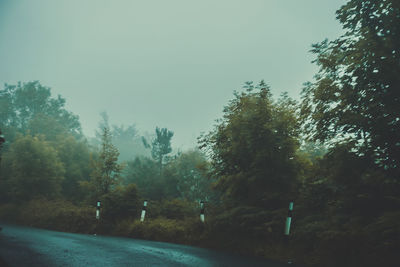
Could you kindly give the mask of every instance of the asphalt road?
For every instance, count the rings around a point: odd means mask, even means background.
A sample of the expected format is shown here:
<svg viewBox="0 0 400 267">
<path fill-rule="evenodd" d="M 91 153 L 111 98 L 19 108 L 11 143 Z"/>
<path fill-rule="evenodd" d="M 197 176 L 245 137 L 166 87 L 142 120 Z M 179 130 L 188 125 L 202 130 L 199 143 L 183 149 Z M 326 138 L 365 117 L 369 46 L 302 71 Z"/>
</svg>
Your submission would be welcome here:
<svg viewBox="0 0 400 267">
<path fill-rule="evenodd" d="M 251 258 L 199 248 L 167 243 L 124 238 L 76 234 L 44 230 L 40 229 L 7 225 L 2 225 L 3 229 L 0 233 L 0 264 L 6 262 L 8 267 L 33 266 L 83 266 L 87 267 L 102 266 L 112 267 L 117 266 L 202 266 L 252 266 L 283 267 L 288 265 L 257 258 Z"/>
</svg>

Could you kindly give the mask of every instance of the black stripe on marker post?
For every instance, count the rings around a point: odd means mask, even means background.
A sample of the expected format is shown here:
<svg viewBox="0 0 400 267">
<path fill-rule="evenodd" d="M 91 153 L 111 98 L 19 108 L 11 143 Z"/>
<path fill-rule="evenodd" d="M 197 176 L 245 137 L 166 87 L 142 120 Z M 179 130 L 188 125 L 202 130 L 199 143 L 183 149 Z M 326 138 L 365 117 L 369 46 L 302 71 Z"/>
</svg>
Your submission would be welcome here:
<svg viewBox="0 0 400 267">
<path fill-rule="evenodd" d="M 288 211 L 288 215 L 286 221 L 284 235 L 285 233 L 285 242 L 288 247 L 288 252 L 289 250 L 289 240 L 290 228 L 292 220 L 293 205 L 293 201 L 290 201 Z M 293 263 L 292 259 L 289 258 L 288 260 L 288 264 L 292 264 Z"/>
<path fill-rule="evenodd" d="M 96 210 L 96 219 L 99 220 L 100 218 L 100 210 L 101 202 L 99 201 L 97 201 Z"/>
<path fill-rule="evenodd" d="M 288 214 L 286 221 L 285 230 L 285 235 L 289 235 L 290 233 L 290 228 L 292 220 L 293 203 L 293 201 L 291 201 L 289 205 Z"/>
<path fill-rule="evenodd" d="M 141 216 L 141 222 L 142 222 L 144 221 L 147 208 L 147 200 L 145 200 L 143 206 Z"/>
<path fill-rule="evenodd" d="M 201 201 L 200 204 L 201 211 L 200 212 L 200 218 L 201 222 L 205 223 L 203 222 L 205 222 L 204 210 L 205 212 L 204 201 Z"/>
</svg>

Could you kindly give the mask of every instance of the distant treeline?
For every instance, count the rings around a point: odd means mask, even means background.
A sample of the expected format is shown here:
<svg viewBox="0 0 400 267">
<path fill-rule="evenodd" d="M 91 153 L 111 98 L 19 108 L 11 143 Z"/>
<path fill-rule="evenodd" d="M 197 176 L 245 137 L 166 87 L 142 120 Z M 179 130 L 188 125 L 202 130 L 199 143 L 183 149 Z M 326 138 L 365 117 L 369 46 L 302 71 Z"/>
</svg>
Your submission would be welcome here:
<svg viewBox="0 0 400 267">
<path fill-rule="evenodd" d="M 0 219 L 8 221 L 66 231 L 109 234 L 196 245 L 260 256 L 283 261 L 289 259 L 310 266 L 397 266 L 400 226 L 400 18 L 400 1 L 351 0 L 337 11 L 337 17 L 346 33 L 333 41 L 326 40 L 312 46 L 319 69 L 313 82 L 305 82 L 300 103 L 284 94 L 274 100 L 268 85 L 263 80 L 257 84 L 248 81 L 225 107 L 223 117 L 216 122 L 213 130 L 199 137 L 196 149 L 172 154 L 171 141 L 174 133 L 169 129 L 156 127 L 153 135 L 141 136 L 134 126 L 109 126 L 108 117 L 103 113 L 96 138 L 88 140 L 83 136 L 78 116 L 65 109 L 65 100 L 60 96 L 52 98 L 50 89 L 35 81 L 6 86 L 0 92 L 0 128 L 6 140 L 1 149 L 0 184 Z M 288 239 L 283 235 L 289 201 L 294 201 L 292 228 Z M 140 212 L 145 198 L 148 202 L 145 221 L 140 223 Z M 205 223 L 200 222 L 200 200 L 205 201 Z M 102 202 L 99 221 L 94 218 L 97 200 Z"/>
</svg>

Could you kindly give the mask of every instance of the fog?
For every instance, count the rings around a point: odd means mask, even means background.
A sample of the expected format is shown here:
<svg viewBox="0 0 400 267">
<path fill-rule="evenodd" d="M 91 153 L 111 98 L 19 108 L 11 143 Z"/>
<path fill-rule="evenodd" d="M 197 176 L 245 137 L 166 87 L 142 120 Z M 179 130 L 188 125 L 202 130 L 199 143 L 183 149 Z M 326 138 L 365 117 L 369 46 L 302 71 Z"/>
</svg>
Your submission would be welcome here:
<svg viewBox="0 0 400 267">
<path fill-rule="evenodd" d="M 400 0 L 332 0 L 274 1 L 263 0 L 179 1 L 0 1 L 0 83 L 4 83 L 0 93 L 0 265 L 17 266 L 15 258 L 40 266 L 52 266 L 40 260 L 72 266 L 93 262 L 93 255 L 102 254 L 93 265 L 122 266 L 161 265 L 156 262 L 184 264 L 189 254 L 176 254 L 177 250 L 161 242 L 145 248 L 130 238 L 167 242 L 214 249 L 196 258 L 212 262 L 220 258 L 242 266 L 254 266 L 251 256 L 309 267 L 398 266 L 400 207 Z M 16 228 L 13 224 L 88 235 L 71 235 Z M 242 264 L 232 256 L 222 256 L 221 251 L 247 256 Z M 120 236 L 129 239 L 109 239 L 106 243 L 101 235 Z M 188 247 L 178 246 L 187 252 L 195 251 Z M 281 266 L 272 262 L 261 266 Z M 63 249 L 73 243 L 75 248 Z"/>
<path fill-rule="evenodd" d="M 230 0 L 212 1 L 56 1 L 49 0 L 33 1 L 14 1 L 0 0 L 0 83 L 14 84 L 19 81 L 24 82 L 38 80 L 44 85 L 52 88 L 53 95 L 59 94 L 66 98 L 67 109 L 78 115 L 85 135 L 94 136 L 100 118 L 99 114 L 104 111 L 108 113 L 112 124 L 136 125 L 139 130 L 153 132 L 156 126 L 169 128 L 175 132 L 172 142 L 175 148 L 187 149 L 196 145 L 196 139 L 201 133 L 209 130 L 222 113 L 222 108 L 232 96 L 233 90 L 240 89 L 245 81 L 259 81 L 263 79 L 270 85 L 275 96 L 286 90 L 291 97 L 298 98 L 303 82 L 311 80 L 317 69 L 310 61 L 314 58 L 309 52 L 312 43 L 318 42 L 326 38 L 335 38 L 342 32 L 334 13 L 345 1 L 318 0 L 300 1 L 234 1 Z"/>
</svg>

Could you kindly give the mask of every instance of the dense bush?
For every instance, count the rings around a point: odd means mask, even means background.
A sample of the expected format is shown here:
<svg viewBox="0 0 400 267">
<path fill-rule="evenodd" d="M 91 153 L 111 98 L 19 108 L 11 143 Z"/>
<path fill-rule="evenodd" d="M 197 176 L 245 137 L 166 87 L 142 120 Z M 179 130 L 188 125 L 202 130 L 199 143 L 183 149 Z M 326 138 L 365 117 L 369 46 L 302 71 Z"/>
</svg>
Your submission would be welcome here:
<svg viewBox="0 0 400 267">
<path fill-rule="evenodd" d="M 102 213 L 105 220 L 113 222 L 117 221 L 123 218 L 136 218 L 138 217 L 141 206 L 139 202 L 139 196 L 137 190 L 136 184 L 131 184 L 124 187 L 118 187 L 114 190 L 104 195 L 100 199 L 103 204 Z"/>
<path fill-rule="evenodd" d="M 148 219 L 143 222 L 139 220 L 132 221 L 126 220 L 119 222 L 116 226 L 114 234 L 128 236 L 130 237 L 144 239 L 159 241 L 171 242 L 187 244 L 200 244 L 200 241 L 203 237 L 204 225 L 198 220 L 193 218 L 182 220 L 169 219 L 160 217 L 155 219 Z"/>
<path fill-rule="evenodd" d="M 95 215 L 95 208 L 91 207 L 78 207 L 69 202 L 61 200 L 51 201 L 44 199 L 35 199 L 20 205 L 10 204 L 0 206 L 0 219 L 6 221 L 20 223 L 25 225 L 69 232 L 90 233 L 94 232 L 96 224 Z"/>
</svg>

